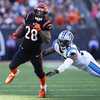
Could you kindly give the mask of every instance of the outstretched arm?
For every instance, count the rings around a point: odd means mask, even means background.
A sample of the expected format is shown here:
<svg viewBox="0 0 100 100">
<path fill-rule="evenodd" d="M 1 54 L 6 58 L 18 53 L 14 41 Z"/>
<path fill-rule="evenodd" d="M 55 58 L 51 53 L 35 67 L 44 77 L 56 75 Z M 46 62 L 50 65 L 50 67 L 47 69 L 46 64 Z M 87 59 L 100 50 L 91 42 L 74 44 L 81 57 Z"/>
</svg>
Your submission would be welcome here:
<svg viewBox="0 0 100 100">
<path fill-rule="evenodd" d="M 49 55 L 56 52 L 55 51 L 51 46 L 50 48 L 46 49 L 42 52 L 43 56 L 45 56 Z"/>
<path fill-rule="evenodd" d="M 67 58 L 62 65 L 61 65 L 56 69 L 45 74 L 49 77 L 53 76 L 59 73 L 61 73 L 70 67 L 73 63 L 74 62 L 77 60 L 77 50 L 73 49 L 67 53 Z"/>
<path fill-rule="evenodd" d="M 23 35 L 25 25 L 23 24 L 21 24 L 14 33 L 13 33 L 9 36 L 13 39 L 18 39 L 22 37 Z"/>
<path fill-rule="evenodd" d="M 51 34 L 50 31 L 40 31 L 40 35 L 43 41 L 43 42 L 48 43 L 50 43 L 51 38 Z"/>
<path fill-rule="evenodd" d="M 46 74 L 47 77 L 50 77 L 63 72 L 67 69 L 73 64 L 73 60 L 71 58 L 67 58 L 64 62 L 63 64 L 62 64 L 56 69 L 47 73 Z"/>
</svg>

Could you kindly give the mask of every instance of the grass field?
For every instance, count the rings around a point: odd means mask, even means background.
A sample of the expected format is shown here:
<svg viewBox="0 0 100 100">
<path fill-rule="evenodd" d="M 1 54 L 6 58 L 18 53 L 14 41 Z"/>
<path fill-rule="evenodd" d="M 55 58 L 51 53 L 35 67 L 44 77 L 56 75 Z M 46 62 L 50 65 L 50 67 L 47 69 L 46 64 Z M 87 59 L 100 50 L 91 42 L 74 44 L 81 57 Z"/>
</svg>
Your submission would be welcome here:
<svg viewBox="0 0 100 100">
<path fill-rule="evenodd" d="M 66 71 L 62 74 L 48 79 L 47 84 L 48 82 L 48 90 L 47 97 L 42 99 L 38 98 L 37 93 L 38 95 L 39 86 L 38 79 L 34 73 L 33 70 L 32 66 L 29 64 L 25 64 L 21 66 L 20 67 L 20 72 L 19 74 L 13 82 L 9 85 L 5 85 L 4 82 L 4 81 L 8 73 L 8 63 L 3 62 L 5 63 L 0 63 L 0 100 L 100 100 L 100 79 L 96 77 L 92 76 L 85 72 L 79 70 L 71 69 L 70 69 Z M 55 66 L 51 63 L 46 63 L 45 66 L 46 66 L 45 71 L 51 70 L 52 69 L 47 67 L 49 67 Z"/>
</svg>

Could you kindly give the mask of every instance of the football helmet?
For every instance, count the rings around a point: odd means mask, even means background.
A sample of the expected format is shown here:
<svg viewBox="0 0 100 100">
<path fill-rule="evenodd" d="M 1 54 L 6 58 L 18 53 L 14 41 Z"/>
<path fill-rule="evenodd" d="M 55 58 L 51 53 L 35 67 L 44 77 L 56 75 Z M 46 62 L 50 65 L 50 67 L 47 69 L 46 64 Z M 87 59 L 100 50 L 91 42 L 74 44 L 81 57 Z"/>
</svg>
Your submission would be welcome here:
<svg viewBox="0 0 100 100">
<path fill-rule="evenodd" d="M 69 31 L 69 30 L 65 30 L 61 32 L 58 37 L 58 42 L 59 46 L 64 47 L 62 48 L 69 47 L 70 45 L 73 41 L 74 37 L 72 33 L 72 32 Z"/>
<path fill-rule="evenodd" d="M 35 18 L 37 21 L 41 21 L 45 15 L 46 14 L 48 13 L 48 6 L 47 5 L 43 3 L 39 3 L 37 7 L 35 9 Z"/>
</svg>

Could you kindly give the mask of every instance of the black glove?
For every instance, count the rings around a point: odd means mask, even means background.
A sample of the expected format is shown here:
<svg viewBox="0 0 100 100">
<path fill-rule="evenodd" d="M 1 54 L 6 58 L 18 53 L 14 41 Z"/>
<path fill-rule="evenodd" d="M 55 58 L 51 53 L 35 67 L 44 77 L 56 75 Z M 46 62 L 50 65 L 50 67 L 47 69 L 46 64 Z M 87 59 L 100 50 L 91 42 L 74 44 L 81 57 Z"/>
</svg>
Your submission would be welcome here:
<svg viewBox="0 0 100 100">
<path fill-rule="evenodd" d="M 52 70 L 54 71 L 47 72 L 46 75 L 47 77 L 51 77 L 59 73 L 59 71 L 57 70 Z"/>
</svg>

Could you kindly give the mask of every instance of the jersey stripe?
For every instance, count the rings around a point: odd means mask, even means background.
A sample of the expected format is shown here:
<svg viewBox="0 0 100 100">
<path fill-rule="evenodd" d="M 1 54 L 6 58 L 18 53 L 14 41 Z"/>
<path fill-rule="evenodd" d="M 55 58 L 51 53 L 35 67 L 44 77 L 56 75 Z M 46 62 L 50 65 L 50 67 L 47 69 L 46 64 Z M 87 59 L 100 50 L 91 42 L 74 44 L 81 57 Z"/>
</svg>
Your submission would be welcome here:
<svg viewBox="0 0 100 100">
<path fill-rule="evenodd" d="M 66 32 L 63 32 L 61 39 L 62 38 L 63 40 L 66 34 Z"/>
<path fill-rule="evenodd" d="M 92 62 L 90 62 L 88 66 L 90 67 L 88 68 L 90 68 L 97 73 L 100 74 L 100 69 L 97 65 Z"/>
</svg>

